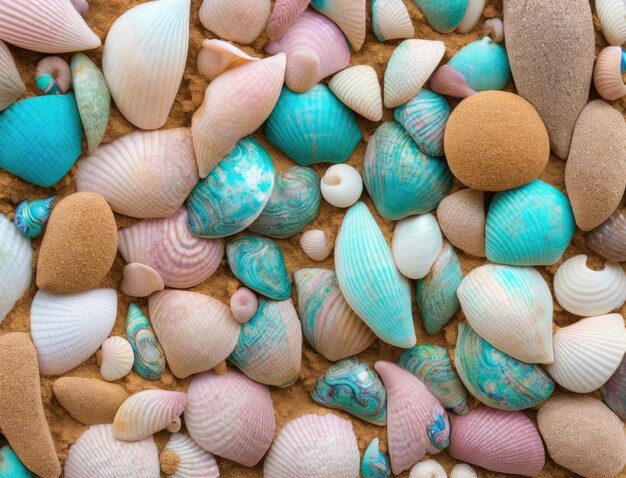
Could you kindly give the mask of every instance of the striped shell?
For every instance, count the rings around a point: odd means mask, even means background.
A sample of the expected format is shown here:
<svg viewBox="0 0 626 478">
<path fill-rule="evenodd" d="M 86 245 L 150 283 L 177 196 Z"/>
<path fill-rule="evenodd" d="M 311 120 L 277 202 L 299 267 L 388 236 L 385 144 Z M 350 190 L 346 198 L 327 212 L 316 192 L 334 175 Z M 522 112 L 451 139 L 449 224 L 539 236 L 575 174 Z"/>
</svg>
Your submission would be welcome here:
<svg viewBox="0 0 626 478">
<path fill-rule="evenodd" d="M 121 379 L 131 371 L 134 361 L 134 353 L 131 345 L 124 337 L 114 336 L 105 340 L 102 344 L 102 362 L 100 368 L 100 375 L 107 381 L 113 381 Z"/>
<path fill-rule="evenodd" d="M 626 261 L 626 209 L 622 208 L 617 210 L 602 224 L 591 231 L 585 234 L 586 244 L 590 249 L 611 261 L 619 262 Z"/>
<path fill-rule="evenodd" d="M 174 433 L 169 440 L 160 455 L 161 470 L 168 476 L 172 478 L 219 478 L 219 470 L 215 458 L 209 453 L 203 449 L 189 437 L 181 433 Z"/>
<path fill-rule="evenodd" d="M 9 50 L 4 42 L 0 39 L 0 112 L 16 101 L 25 91 L 25 85 L 21 79 L 15 63 Z"/>
<path fill-rule="evenodd" d="M 0 320 L 0 324 L 12 309 L 17 301 L 25 294 L 31 283 L 32 277 L 32 249 L 30 240 L 21 236 L 16 226 L 4 215 L 0 213 L 0 285 Z"/>
<path fill-rule="evenodd" d="M 623 81 L 622 74 L 624 70 L 624 53 L 621 47 L 617 46 L 608 46 L 599 53 L 594 69 L 594 84 L 596 89 L 602 98 L 611 101 L 616 100 L 626 95 L 626 86 Z"/>
<path fill-rule="evenodd" d="M 350 44 L 353 51 L 356 52 L 360 50 L 365 40 L 366 30 L 366 0 L 336 0 L 332 1 L 322 0 L 311 0 L 311 6 L 329 18 L 340 27 Z"/>
<path fill-rule="evenodd" d="M 326 260 L 330 255 L 333 249 L 333 244 L 329 238 L 327 233 L 321 230 L 309 230 L 302 234 L 300 238 L 300 244 L 303 251 L 310 259 L 320 262 Z"/>
<path fill-rule="evenodd" d="M 465 16 L 469 1 L 467 0 L 414 0 L 415 5 L 421 10 L 426 20 L 432 28 L 441 33 L 449 33 L 459 26 L 463 20 Z"/>
<path fill-rule="evenodd" d="M 130 263 L 125 266 L 123 270 L 123 279 L 120 285 L 120 289 L 124 294 L 135 297 L 148 297 L 152 292 L 163 290 L 165 286 L 162 278 L 157 271 L 146 265 L 138 263 Z"/>
<path fill-rule="evenodd" d="M 409 478 L 448 478 L 444 468 L 435 460 L 429 459 L 416 463 L 412 468 L 409 475 Z"/>
<path fill-rule="evenodd" d="M 159 378 L 163 375 L 166 363 L 164 353 L 161 346 L 158 341 L 149 321 L 137 304 L 131 303 L 128 308 L 126 327 L 126 334 L 134 352 L 134 357 L 133 370 L 142 377 L 149 380 L 155 380 Z"/>
<path fill-rule="evenodd" d="M 267 36 L 270 40 L 275 41 L 281 38 L 285 32 L 307 7 L 311 0 L 276 0 L 274 4 L 273 10 L 266 29 Z"/>
<path fill-rule="evenodd" d="M 372 0 L 372 25 L 374 33 L 379 41 L 382 42 L 389 40 L 411 38 L 414 36 L 414 28 L 407 8 L 402 0 Z"/>
<path fill-rule="evenodd" d="M 247 322 L 256 314 L 258 307 L 258 299 L 254 292 L 247 288 L 241 287 L 231 296 L 230 303 L 231 311 L 236 321 L 242 324 Z"/>
<path fill-rule="evenodd" d="M 437 218 L 443 233 L 451 244 L 468 254 L 478 257 L 485 257 L 485 228 L 486 218 L 484 192 L 471 189 L 462 189 L 444 198 L 439 204 L 437 211 Z"/>
<path fill-rule="evenodd" d="M 329 83 L 329 88 L 340 100 L 354 111 L 367 119 L 371 121 L 381 121 L 383 113 L 383 108 L 380 84 L 376 72 L 371 66 L 365 65 L 358 65 L 346 69 L 336 74 Z"/>
<path fill-rule="evenodd" d="M 469 0 L 464 16 L 461 22 L 458 26 L 456 30 L 460 33 L 465 34 L 471 32 L 478 23 L 482 15 L 485 4 L 485 0 Z"/>
<path fill-rule="evenodd" d="M 200 8 L 199 15 L 202 25 L 213 33 L 222 38 L 246 45 L 254 42 L 265 28 L 269 18 L 271 9 L 270 0 L 204 0 Z"/>
<path fill-rule="evenodd" d="M 320 187 L 321 193 L 325 200 L 327 202 L 333 206 L 341 208 L 346 208 L 355 204 L 359 199 L 362 193 L 363 187 L 363 181 L 359 172 L 352 166 L 345 164 L 335 164 L 327 169 L 320 182 Z"/>
<path fill-rule="evenodd" d="M 206 39 L 202 41 L 202 47 L 198 53 L 197 62 L 197 69 L 208 81 L 212 81 L 222 73 L 226 71 L 251 61 L 257 61 L 261 59 L 249 55 L 230 43 L 219 39 Z"/>
<path fill-rule="evenodd" d="M 610 45 L 621 46 L 626 42 L 626 5 L 623 0 L 596 0 L 596 10 L 605 38 Z"/>
</svg>

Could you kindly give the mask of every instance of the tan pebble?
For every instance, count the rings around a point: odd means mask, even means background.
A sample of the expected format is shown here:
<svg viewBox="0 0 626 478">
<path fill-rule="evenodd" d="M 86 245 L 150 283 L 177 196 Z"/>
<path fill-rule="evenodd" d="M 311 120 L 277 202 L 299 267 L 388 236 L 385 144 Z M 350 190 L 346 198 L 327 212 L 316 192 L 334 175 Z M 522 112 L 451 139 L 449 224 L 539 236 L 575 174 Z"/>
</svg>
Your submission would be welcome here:
<svg viewBox="0 0 626 478">
<path fill-rule="evenodd" d="M 485 229 L 486 217 L 484 199 L 484 192 L 472 189 L 463 189 L 448 196 L 441 201 L 437 209 L 437 219 L 443 233 L 451 244 L 461 250 L 476 257 L 485 257 Z"/>
<path fill-rule="evenodd" d="M 173 475 L 177 471 L 180 464 L 180 456 L 176 452 L 169 450 L 164 450 L 160 455 L 159 459 L 160 465 L 162 472 L 168 475 Z"/>
</svg>

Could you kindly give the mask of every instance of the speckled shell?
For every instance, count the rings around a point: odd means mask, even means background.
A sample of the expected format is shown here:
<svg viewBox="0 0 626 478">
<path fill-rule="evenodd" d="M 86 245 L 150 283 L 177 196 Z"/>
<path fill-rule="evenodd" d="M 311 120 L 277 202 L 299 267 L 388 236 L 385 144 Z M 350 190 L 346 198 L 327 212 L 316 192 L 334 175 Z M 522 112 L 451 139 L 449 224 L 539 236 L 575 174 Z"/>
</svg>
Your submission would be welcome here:
<svg viewBox="0 0 626 478">
<path fill-rule="evenodd" d="M 471 394 L 490 407 L 506 410 L 520 410 L 532 407 L 546 400 L 551 394 L 554 389 L 554 383 L 546 373 L 539 366 L 521 362 L 500 351 L 483 339 L 466 323 L 459 323 L 455 352 L 455 362 L 458 374 L 464 384 Z"/>
<path fill-rule="evenodd" d="M 107 381 L 113 381 L 121 379 L 129 373 L 133 367 L 134 357 L 134 353 L 131 345 L 127 340 L 122 337 L 117 336 L 113 336 L 106 339 L 102 344 L 102 362 L 100 368 L 100 375 Z"/>
<path fill-rule="evenodd" d="M 615 211 L 604 223 L 585 234 L 586 243 L 589 248 L 609 260 L 619 262 L 626 261 L 626 209 L 622 208 Z"/>
<path fill-rule="evenodd" d="M 623 419 L 626 419 L 626 354 L 617 369 L 606 383 L 602 386 L 600 390 L 603 400 L 611 409 L 615 413 Z"/>
<path fill-rule="evenodd" d="M 323 0 L 311 0 L 311 6 L 329 18 L 340 27 L 355 52 L 360 50 L 365 40 L 366 30 L 366 0 L 335 0 L 331 1 Z"/>
<path fill-rule="evenodd" d="M 22 236 L 26 238 L 34 238 L 40 235 L 48 220 L 52 211 L 52 206 L 57 196 L 52 196 L 46 199 L 30 200 L 23 200 L 17 207 L 15 212 L 14 223 Z"/>
<path fill-rule="evenodd" d="M 599 53 L 594 69 L 594 84 L 597 91 L 601 97 L 612 102 L 626 95 L 626 86 L 622 77 L 624 69 L 624 53 L 621 47 L 617 46 L 608 46 Z"/>
<path fill-rule="evenodd" d="M 34 78 L 35 84 L 40 91 L 45 94 L 65 94 L 69 91 L 71 84 L 71 77 L 70 66 L 63 58 L 56 56 L 45 56 L 36 65 Z"/>
<path fill-rule="evenodd" d="M 444 468 L 436 461 L 431 459 L 416 463 L 412 468 L 409 475 L 409 478 L 448 478 Z"/>
<path fill-rule="evenodd" d="M 222 73 L 236 67 L 248 62 L 261 60 L 260 58 L 252 57 L 230 43 L 219 39 L 206 39 L 202 41 L 202 47 L 198 53 L 197 62 L 197 66 L 198 72 L 204 76 L 207 80 L 212 81 Z"/>
<path fill-rule="evenodd" d="M 437 211 L 437 219 L 443 233 L 451 244 L 468 254 L 478 257 L 485 257 L 485 228 L 486 218 L 484 192 L 471 189 L 463 189 L 444 198 L 439 204 Z"/>
<path fill-rule="evenodd" d="M 203 449 L 190 438 L 182 433 L 174 433 L 167 443 L 161 454 L 161 462 L 170 457 L 178 460 L 174 473 L 166 473 L 166 475 L 172 478 L 219 478 L 219 470 L 215 458 L 209 453 Z M 161 468 L 165 471 L 163 464 Z"/>
<path fill-rule="evenodd" d="M 370 443 L 364 452 L 361 464 L 361 473 L 364 478 L 388 478 L 391 474 L 391 467 L 389 459 L 386 453 L 381 452 L 379 449 L 379 438 L 375 437 Z"/>
<path fill-rule="evenodd" d="M 608 43 L 611 45 L 622 46 L 626 41 L 626 5 L 623 0 L 596 0 L 595 4 L 598 17 L 599 18 L 603 33 Z"/>
<path fill-rule="evenodd" d="M 372 26 L 374 33 L 379 41 L 382 42 L 389 40 L 411 38 L 414 36 L 414 28 L 407 8 L 402 0 L 372 0 Z"/>
<path fill-rule="evenodd" d="M 120 289 L 124 294 L 135 297 L 146 297 L 153 293 L 164 289 L 165 285 L 161 276 L 156 270 L 146 265 L 138 263 L 130 263 L 125 266 L 123 270 L 123 279 L 120 285 Z"/>
<path fill-rule="evenodd" d="M 273 41 L 280 39 L 285 32 L 308 6 L 311 0 L 275 0 L 274 7 L 267 26 L 266 31 L 268 38 Z"/>
<path fill-rule="evenodd" d="M 455 29 L 463 21 L 468 5 L 468 0 L 414 0 L 415 5 L 420 9 L 426 18 L 427 22 L 437 31 L 443 33 L 448 33 Z"/>
<path fill-rule="evenodd" d="M 302 234 L 300 238 L 300 244 L 303 251 L 309 258 L 315 261 L 323 261 L 328 258 L 333 249 L 333 245 L 326 232 L 319 230 L 309 230 Z"/>
<path fill-rule="evenodd" d="M 241 287 L 230 297 L 230 305 L 233 316 L 237 322 L 244 324 L 250 320 L 258 310 L 258 299 L 253 291 L 245 287 Z"/>
<path fill-rule="evenodd" d="M 430 213 L 404 218 L 396 223 L 392 239 L 392 251 L 395 263 L 402 274 L 409 279 L 421 279 L 427 275 L 440 252 L 443 244 L 442 236 L 437 221 Z"/>
<path fill-rule="evenodd" d="M 9 444 L 5 444 L 0 450 L 0 478 L 33 478 L 31 472 L 24 466 L 15 452 Z"/>
<path fill-rule="evenodd" d="M 6 216 L 0 213 L 0 282 L 2 286 L 0 290 L 0 323 L 13 308 L 15 304 L 24 294 L 30 286 L 32 279 L 32 249 L 30 240 L 21 236 L 18 230 Z"/>
<path fill-rule="evenodd" d="M 222 38 L 246 45 L 254 42 L 265 28 L 269 18 L 271 10 L 270 0 L 204 0 L 199 12 L 200 20 L 205 28 Z"/>
<path fill-rule="evenodd" d="M 20 76 L 11 54 L 5 43 L 0 40 L 0 111 L 4 110 L 19 98 L 24 92 L 26 88 Z"/>
<path fill-rule="evenodd" d="M 326 202 L 336 207 L 345 208 L 352 206 L 358 201 L 362 193 L 363 187 L 363 181 L 359 172 L 353 167 L 347 164 L 335 164 L 327 169 L 320 182 L 321 193 Z"/>
<path fill-rule="evenodd" d="M 331 80 L 329 84 L 329 88 L 340 100 L 354 111 L 371 121 L 380 121 L 382 118 L 383 110 L 380 84 L 375 70 L 370 65 L 357 65 L 346 69 L 336 74 Z"/>
<path fill-rule="evenodd" d="M 131 345 L 134 353 L 133 371 L 142 377 L 149 380 L 155 380 L 159 378 L 163 375 L 165 368 L 165 356 L 163 350 L 156 337 L 148 319 L 143 313 L 137 304 L 131 303 L 128 308 L 126 327 L 126 334 Z"/>
</svg>

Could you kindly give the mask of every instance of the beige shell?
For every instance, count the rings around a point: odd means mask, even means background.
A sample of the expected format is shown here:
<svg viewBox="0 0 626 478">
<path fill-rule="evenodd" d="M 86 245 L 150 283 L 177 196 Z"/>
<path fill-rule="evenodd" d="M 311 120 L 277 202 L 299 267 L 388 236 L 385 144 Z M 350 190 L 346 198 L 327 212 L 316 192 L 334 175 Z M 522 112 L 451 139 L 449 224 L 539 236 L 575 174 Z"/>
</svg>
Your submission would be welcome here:
<svg viewBox="0 0 626 478">
<path fill-rule="evenodd" d="M 333 249 L 333 244 L 327 233 L 321 230 L 310 230 L 303 233 L 300 239 L 300 244 L 303 251 L 308 257 L 316 261 L 324 261 L 329 257 Z"/>
<path fill-rule="evenodd" d="M 163 290 L 165 286 L 161 277 L 157 271 L 146 265 L 138 263 L 130 263 L 125 266 L 123 272 L 123 279 L 120 288 L 124 294 L 135 297 L 146 297 L 156 291 Z"/>
<path fill-rule="evenodd" d="M 478 475 L 470 465 L 464 463 L 460 463 L 455 465 L 452 469 L 450 473 L 450 478 L 478 478 Z"/>
<path fill-rule="evenodd" d="M 505 37 L 504 32 L 504 27 L 502 19 L 498 17 L 494 17 L 486 20 L 483 25 L 483 33 L 486 35 L 491 37 L 494 42 L 498 43 L 502 43 Z"/>
<path fill-rule="evenodd" d="M 198 54 L 197 63 L 198 70 L 207 80 L 212 81 L 223 72 L 251 61 L 257 61 L 260 59 L 248 55 L 237 47 L 225 41 L 217 39 L 205 39 L 202 43 L 202 47 Z"/>
<path fill-rule="evenodd" d="M 444 468 L 436 461 L 431 459 L 416 463 L 412 468 L 409 475 L 409 478 L 448 478 Z"/>
<path fill-rule="evenodd" d="M 595 0 L 596 11 L 601 24 L 602 30 L 607 41 L 610 45 L 621 46 L 626 42 L 626 3 L 622 0 Z"/>
<path fill-rule="evenodd" d="M 412 38 L 415 34 L 413 25 L 408 11 L 406 6 L 402 0 L 374 0 L 372 3 L 372 20 L 374 24 L 374 31 L 379 41 L 384 41 L 398 39 Z"/>
<path fill-rule="evenodd" d="M 312 6 L 336 23 L 345 35 L 353 50 L 356 52 L 360 50 L 365 40 L 366 32 L 366 0 L 331 0 L 333 1 L 313 2 Z"/>
<path fill-rule="evenodd" d="M 114 381 L 122 378 L 127 375 L 131 371 L 134 361 L 134 354 L 131 344 L 125 339 L 118 336 L 113 336 L 105 340 L 102 345 L 102 362 L 100 368 L 100 375 L 107 381 Z"/>
<path fill-rule="evenodd" d="M 270 0 L 204 0 L 200 8 L 199 17 L 204 27 L 222 38 L 246 45 L 251 43 L 258 38 L 267 24 L 271 11 L 271 5 Z"/>
<path fill-rule="evenodd" d="M 180 433 L 174 433 L 167 443 L 160 456 L 161 470 L 168 476 L 172 478 L 219 478 L 219 470 L 215 458 L 208 452 L 203 449 L 188 436 Z"/>
<path fill-rule="evenodd" d="M 626 95 L 626 86 L 623 81 L 621 68 L 622 58 L 622 48 L 618 46 L 608 46 L 601 51 L 598 55 L 594 69 L 594 76 L 593 76 L 595 88 L 602 98 L 611 101 L 616 100 Z"/>
<path fill-rule="evenodd" d="M 0 39 L 0 111 L 4 110 L 19 98 L 25 92 L 25 86 L 20 77 L 17 68 L 9 50 L 4 42 Z"/>
<path fill-rule="evenodd" d="M 439 204 L 437 211 L 437 218 L 442 231 L 450 243 L 468 254 L 478 257 L 486 257 L 485 246 L 485 231 L 486 217 L 484 199 L 484 192 L 472 189 L 463 189 L 444 198 Z"/>
<path fill-rule="evenodd" d="M 346 69 L 336 74 L 329 83 L 329 87 L 334 94 L 345 104 L 353 110 L 371 121 L 379 121 L 382 119 L 383 109 L 380 84 L 375 70 L 371 66 L 365 65 L 358 65 Z"/>
</svg>

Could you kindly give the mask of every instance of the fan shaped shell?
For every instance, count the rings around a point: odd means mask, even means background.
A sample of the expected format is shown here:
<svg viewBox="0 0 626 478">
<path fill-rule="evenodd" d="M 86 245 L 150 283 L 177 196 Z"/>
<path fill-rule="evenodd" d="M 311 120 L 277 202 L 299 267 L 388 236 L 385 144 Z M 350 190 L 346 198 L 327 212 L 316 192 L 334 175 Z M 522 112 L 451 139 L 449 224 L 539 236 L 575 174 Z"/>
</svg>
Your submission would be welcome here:
<svg viewBox="0 0 626 478">
<path fill-rule="evenodd" d="M 379 41 L 382 42 L 389 40 L 411 38 L 414 36 L 414 28 L 407 8 L 402 0 L 372 0 L 372 24 L 374 33 Z"/>
<path fill-rule="evenodd" d="M 468 33 L 473 30 L 478 23 L 482 15 L 485 4 L 485 0 L 469 0 L 463 19 L 457 28 L 457 32 L 464 34 Z"/>
<path fill-rule="evenodd" d="M 100 369 L 100 373 L 103 378 L 108 381 L 114 381 L 122 378 L 130 372 L 133 366 L 134 360 L 134 353 L 131 345 L 124 337 L 114 336 L 105 340 L 102 344 L 102 363 Z"/>
<path fill-rule="evenodd" d="M 0 40 L 0 111 L 4 110 L 19 98 L 25 92 L 25 86 L 19 75 L 16 65 L 6 44 Z"/>
<path fill-rule="evenodd" d="M 426 18 L 427 22 L 437 31 L 443 33 L 448 33 L 455 29 L 463 20 L 465 16 L 469 1 L 467 0 L 414 0 L 415 5 L 419 8 Z"/>
<path fill-rule="evenodd" d="M 329 18 L 340 27 L 355 52 L 360 50 L 365 40 L 366 30 L 366 0 L 335 0 L 331 1 L 323 0 L 311 0 L 311 6 Z"/>
<path fill-rule="evenodd" d="M 596 10 L 605 38 L 610 45 L 621 46 L 626 42 L 626 5 L 623 0 L 596 0 Z"/>
<path fill-rule="evenodd" d="M 160 456 L 161 467 L 166 474 L 172 478 L 219 478 L 219 470 L 215 458 L 209 453 L 203 449 L 189 437 L 180 433 L 174 433 L 167 443 Z M 174 472 L 170 473 L 163 464 L 170 457 L 177 461 Z"/>
<path fill-rule="evenodd" d="M 379 121 L 382 119 L 383 109 L 381 91 L 380 86 L 376 72 L 371 66 L 365 65 L 358 65 L 346 69 L 336 74 L 331 80 L 329 84 L 329 88 L 340 100 L 354 111 L 371 121 Z"/>
<path fill-rule="evenodd" d="M 409 475 L 409 478 L 448 478 L 445 470 L 437 461 L 430 459 L 431 460 L 426 460 L 416 463 L 412 468 Z"/>
<path fill-rule="evenodd" d="M 254 42 L 265 28 L 270 16 L 271 8 L 270 0 L 204 0 L 200 8 L 199 14 L 200 20 L 204 27 L 222 38 L 246 45 Z"/>
<path fill-rule="evenodd" d="M 123 270 L 123 279 L 120 285 L 120 290 L 127 295 L 137 297 L 148 297 L 152 292 L 163 290 L 165 286 L 162 278 L 157 271 L 146 265 L 138 263 L 130 263 L 125 266 Z"/>
<path fill-rule="evenodd" d="M 10 220 L 0 213 L 0 282 L 2 286 L 0 290 L 0 323 L 13 308 L 15 304 L 24 294 L 30 286 L 32 278 L 32 251 L 30 239 L 24 238 Z"/>
</svg>

